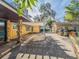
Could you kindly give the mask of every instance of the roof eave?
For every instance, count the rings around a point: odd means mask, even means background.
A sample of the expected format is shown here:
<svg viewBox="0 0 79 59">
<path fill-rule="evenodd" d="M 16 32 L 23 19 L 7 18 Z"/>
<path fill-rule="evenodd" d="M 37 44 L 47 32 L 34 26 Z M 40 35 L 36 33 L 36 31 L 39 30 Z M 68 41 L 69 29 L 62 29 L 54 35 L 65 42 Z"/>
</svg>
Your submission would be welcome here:
<svg viewBox="0 0 79 59">
<path fill-rule="evenodd" d="M 12 11 L 17 14 L 17 11 L 11 7 L 6 3 L 4 1 L 0 0 L 0 4 Z M 24 16 L 21 16 L 26 19 L 29 21 L 32 21 L 30 20 L 29 20 Z"/>
</svg>

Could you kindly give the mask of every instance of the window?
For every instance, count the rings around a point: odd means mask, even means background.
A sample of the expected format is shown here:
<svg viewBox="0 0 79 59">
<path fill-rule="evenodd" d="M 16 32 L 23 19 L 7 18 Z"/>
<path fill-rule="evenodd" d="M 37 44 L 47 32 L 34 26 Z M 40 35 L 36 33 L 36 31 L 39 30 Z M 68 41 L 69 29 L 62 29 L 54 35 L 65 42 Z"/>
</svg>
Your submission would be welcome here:
<svg viewBox="0 0 79 59">
<path fill-rule="evenodd" d="M 4 41 L 5 35 L 5 22 L 4 21 L 0 21 L 0 41 Z"/>
</svg>

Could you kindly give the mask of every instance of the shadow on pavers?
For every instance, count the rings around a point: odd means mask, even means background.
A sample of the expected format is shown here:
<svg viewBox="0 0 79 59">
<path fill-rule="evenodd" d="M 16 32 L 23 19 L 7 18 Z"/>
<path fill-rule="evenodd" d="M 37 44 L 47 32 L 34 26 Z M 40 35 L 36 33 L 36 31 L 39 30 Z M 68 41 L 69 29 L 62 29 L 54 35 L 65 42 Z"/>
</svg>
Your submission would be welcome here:
<svg viewBox="0 0 79 59">
<path fill-rule="evenodd" d="M 49 56 L 49 59 L 51 59 L 51 57 L 56 57 L 56 59 L 62 58 L 67 59 L 77 59 L 75 57 L 71 56 L 70 56 L 64 51 L 68 51 L 68 52 L 71 50 L 63 49 L 59 46 L 61 45 L 56 44 L 59 43 L 60 43 L 60 42 L 56 40 L 51 38 L 51 36 L 47 36 L 46 39 L 47 40 L 37 41 L 31 41 L 26 44 L 25 43 L 22 47 L 21 45 L 16 48 L 11 50 L 11 54 L 9 55 L 8 59 L 16 59 L 18 54 L 22 53 L 23 55 L 22 54 L 21 59 L 25 54 L 29 54 L 28 59 L 29 59 L 31 54 L 35 55 L 35 59 L 37 59 L 37 55 L 41 55 L 42 57 L 42 59 L 44 59 L 44 56 Z"/>
</svg>

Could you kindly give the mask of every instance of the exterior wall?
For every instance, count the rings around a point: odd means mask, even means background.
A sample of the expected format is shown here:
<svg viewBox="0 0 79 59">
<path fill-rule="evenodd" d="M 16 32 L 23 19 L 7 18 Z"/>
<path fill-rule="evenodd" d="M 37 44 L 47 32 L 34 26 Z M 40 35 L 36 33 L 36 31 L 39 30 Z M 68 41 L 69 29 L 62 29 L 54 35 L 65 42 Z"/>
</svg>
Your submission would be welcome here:
<svg viewBox="0 0 79 59">
<path fill-rule="evenodd" d="M 18 27 L 14 28 L 14 23 L 12 21 L 11 23 L 9 19 L 7 22 L 7 33 L 8 41 L 13 40 L 18 37 L 17 32 L 17 28 Z M 23 35 L 34 32 L 35 33 L 41 32 L 40 31 L 40 26 L 38 25 L 31 26 L 22 24 L 21 31 L 21 35 Z"/>
<path fill-rule="evenodd" d="M 13 29 L 13 22 L 9 22 L 11 21 L 9 19 L 7 22 L 7 33 L 8 41 L 9 41 L 17 37 L 17 30 Z"/>
<path fill-rule="evenodd" d="M 22 29 L 21 32 L 22 30 L 22 35 L 24 35 L 28 33 L 26 30 L 26 25 L 22 25 Z"/>
<path fill-rule="evenodd" d="M 52 28 L 52 32 L 55 32 L 56 34 L 57 30 L 57 25 L 58 24 L 54 23 Z"/>
<path fill-rule="evenodd" d="M 26 34 L 31 33 L 32 33 L 32 26 L 28 25 L 26 25 Z"/>
<path fill-rule="evenodd" d="M 40 32 L 40 26 L 36 25 L 34 26 L 33 27 L 33 32 L 37 33 Z"/>
<path fill-rule="evenodd" d="M 7 37 L 8 37 L 8 41 L 13 40 L 19 36 L 17 35 L 17 29 L 12 28 L 14 27 L 14 25 L 13 22 L 10 22 L 10 20 L 7 21 Z M 21 35 L 25 35 L 25 34 L 28 34 L 29 32 L 31 32 L 31 29 L 29 31 L 27 31 L 28 28 L 26 27 L 26 25 L 23 24 L 21 28 Z M 27 26 L 28 26 L 28 25 Z"/>
</svg>

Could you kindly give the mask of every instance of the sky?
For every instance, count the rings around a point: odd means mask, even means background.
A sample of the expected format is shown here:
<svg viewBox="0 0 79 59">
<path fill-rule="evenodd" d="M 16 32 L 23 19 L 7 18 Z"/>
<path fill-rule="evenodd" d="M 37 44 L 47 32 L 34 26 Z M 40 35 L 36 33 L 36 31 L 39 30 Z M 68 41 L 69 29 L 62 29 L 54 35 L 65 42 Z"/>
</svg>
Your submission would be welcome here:
<svg viewBox="0 0 79 59">
<path fill-rule="evenodd" d="M 39 15 L 40 15 L 39 9 L 41 5 L 41 4 L 49 2 L 51 4 L 51 8 L 56 12 L 56 18 L 55 16 L 56 20 L 63 21 L 64 21 L 64 18 L 63 18 L 65 14 L 65 6 L 68 6 L 70 4 L 70 0 L 38 0 L 38 1 L 35 8 L 34 6 L 33 9 L 34 10 L 28 10 L 28 14 L 32 16 L 33 17 Z M 10 3 L 12 1 L 10 0 L 6 0 Z"/>
<path fill-rule="evenodd" d="M 56 20 L 58 20 L 62 22 L 64 21 L 64 18 L 63 18 L 65 14 L 65 7 L 69 5 L 70 4 L 70 0 L 39 0 L 36 7 L 33 7 L 33 11 L 29 11 L 29 14 L 33 16 L 39 15 L 40 14 L 39 10 L 38 10 L 41 4 L 49 2 L 51 4 L 51 8 L 56 12 L 56 18 L 55 16 Z"/>
</svg>

